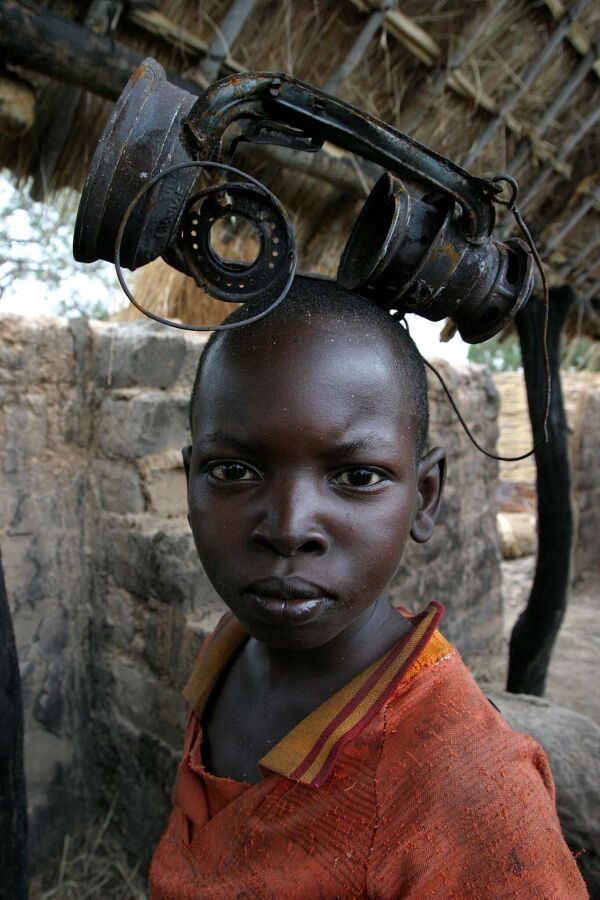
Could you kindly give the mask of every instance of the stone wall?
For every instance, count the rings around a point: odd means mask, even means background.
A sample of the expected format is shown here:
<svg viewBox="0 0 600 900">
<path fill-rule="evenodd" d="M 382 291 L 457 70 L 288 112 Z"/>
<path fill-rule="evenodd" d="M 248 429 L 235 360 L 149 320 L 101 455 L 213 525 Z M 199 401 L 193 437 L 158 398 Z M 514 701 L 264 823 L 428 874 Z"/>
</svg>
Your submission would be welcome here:
<svg viewBox="0 0 600 900">
<path fill-rule="evenodd" d="M 441 601 L 447 606 L 443 629 L 447 637 L 457 645 L 480 683 L 497 683 L 500 671 L 501 636 L 497 626 L 502 619 L 498 537 L 496 525 L 496 490 L 499 464 L 478 452 L 460 426 L 437 379 L 429 371 L 430 423 L 430 446 L 443 446 L 448 452 L 447 479 L 438 521 L 431 541 L 424 545 L 409 543 L 393 593 L 397 604 L 418 608 L 433 598 Z M 498 397 L 486 367 L 474 365 L 453 368 L 444 361 L 436 360 L 435 364 L 443 376 L 474 436 L 484 448 L 494 451 L 497 438 Z"/>
<path fill-rule="evenodd" d="M 202 340 L 144 322 L 108 325 L 50 319 L 28 320 L 10 316 L 0 319 L 0 460 L 4 475 L 0 489 L 0 539 L 22 670 L 26 720 L 26 756 L 33 845 L 38 861 L 56 850 L 66 832 L 116 801 L 115 819 L 133 856 L 147 857 L 165 819 L 186 710 L 180 693 L 203 635 L 214 626 L 223 609 L 197 560 L 185 516 L 185 484 L 179 450 L 188 440 L 187 403 Z M 427 546 L 410 546 L 393 590 L 397 601 L 417 609 L 434 597 L 448 604 L 445 633 L 457 643 L 478 674 L 485 675 L 501 634 L 499 568 L 494 506 L 497 467 L 468 444 L 439 388 L 432 383 L 432 443 L 447 446 L 450 456 L 446 497 L 436 535 Z M 492 447 L 496 436 L 497 397 L 487 373 L 478 366 L 454 371 L 442 363 L 444 373 L 478 439 Z"/>
<path fill-rule="evenodd" d="M 82 798 L 85 761 L 80 742 L 74 739 L 86 726 L 90 701 L 88 630 L 92 615 L 89 542 L 90 502 L 85 456 L 81 448 L 88 445 L 90 421 L 73 336 L 65 325 L 46 319 L 33 322 L 4 317 L 1 322 L 0 367 L 0 438 L 2 477 L 0 493 L 0 539 L 8 593 L 13 613 L 18 651 L 22 668 L 28 796 L 31 813 L 30 838 L 32 847 L 50 844 L 70 823 L 70 812 Z"/>
<path fill-rule="evenodd" d="M 578 415 L 571 441 L 572 479 L 572 491 L 575 499 L 576 521 L 576 535 L 573 554 L 573 573 L 576 578 L 587 573 L 600 571 L 600 455 L 597 450 L 600 443 L 600 372 L 596 383 L 580 393 L 578 404 Z"/>
</svg>

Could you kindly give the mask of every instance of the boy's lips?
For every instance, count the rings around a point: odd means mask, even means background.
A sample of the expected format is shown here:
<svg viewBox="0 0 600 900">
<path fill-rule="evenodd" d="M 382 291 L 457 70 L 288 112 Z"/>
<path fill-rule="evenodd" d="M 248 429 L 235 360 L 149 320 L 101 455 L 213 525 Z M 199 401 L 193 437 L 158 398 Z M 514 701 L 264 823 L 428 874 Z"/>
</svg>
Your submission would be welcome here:
<svg viewBox="0 0 600 900">
<path fill-rule="evenodd" d="M 284 578 L 270 577 L 253 582 L 245 589 L 247 593 L 284 600 L 312 599 L 331 596 L 327 590 L 319 585 L 298 577 L 288 577 Z"/>
<path fill-rule="evenodd" d="M 331 595 L 322 587 L 306 580 L 294 577 L 282 578 L 271 577 L 254 582 L 247 587 L 244 593 L 251 601 L 255 611 L 259 617 L 269 621 L 280 620 L 300 623 L 315 618 L 332 599 Z"/>
</svg>

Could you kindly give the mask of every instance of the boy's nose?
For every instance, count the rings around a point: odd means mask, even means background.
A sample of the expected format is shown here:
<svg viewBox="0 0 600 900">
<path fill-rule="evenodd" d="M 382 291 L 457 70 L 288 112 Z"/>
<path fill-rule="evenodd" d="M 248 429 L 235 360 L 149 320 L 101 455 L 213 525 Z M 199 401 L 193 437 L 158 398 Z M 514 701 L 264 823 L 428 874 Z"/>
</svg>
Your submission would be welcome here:
<svg viewBox="0 0 600 900">
<path fill-rule="evenodd" d="M 329 544 L 327 535 L 319 522 L 318 511 L 318 493 L 307 485 L 297 484 L 287 479 L 269 491 L 267 502 L 262 516 L 252 533 L 253 542 L 264 549 L 268 549 L 280 556 L 287 557 L 303 553 L 321 555 L 327 551 Z"/>
</svg>

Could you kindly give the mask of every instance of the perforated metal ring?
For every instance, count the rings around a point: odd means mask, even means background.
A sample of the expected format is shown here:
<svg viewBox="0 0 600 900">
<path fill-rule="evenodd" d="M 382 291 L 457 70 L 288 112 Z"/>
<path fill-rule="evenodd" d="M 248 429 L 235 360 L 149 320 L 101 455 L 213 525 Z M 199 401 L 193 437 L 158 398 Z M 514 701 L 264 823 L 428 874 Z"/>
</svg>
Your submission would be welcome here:
<svg viewBox="0 0 600 900">
<path fill-rule="evenodd" d="M 278 307 L 285 298 L 290 288 L 295 275 L 297 264 L 297 252 L 295 238 L 280 201 L 268 188 L 257 179 L 241 170 L 227 164 L 208 161 L 191 161 L 171 166 L 153 178 L 140 189 L 127 208 L 120 223 L 115 244 L 115 269 L 120 285 L 128 299 L 140 312 L 159 323 L 183 330 L 202 332 L 228 330 L 245 326 L 261 319 Z M 277 297 L 265 310 L 239 322 L 221 325 L 205 326 L 188 325 L 172 321 L 146 309 L 138 303 L 128 287 L 121 268 L 120 257 L 122 240 L 129 219 L 137 204 L 160 180 L 177 171 L 192 168 L 212 168 L 232 173 L 259 189 L 271 202 L 285 224 L 289 240 L 289 249 L 287 253 L 289 269 L 285 284 Z M 216 193 L 227 189 L 228 183 L 207 187 L 206 192 Z M 238 182 L 228 184 L 239 186 Z"/>
</svg>

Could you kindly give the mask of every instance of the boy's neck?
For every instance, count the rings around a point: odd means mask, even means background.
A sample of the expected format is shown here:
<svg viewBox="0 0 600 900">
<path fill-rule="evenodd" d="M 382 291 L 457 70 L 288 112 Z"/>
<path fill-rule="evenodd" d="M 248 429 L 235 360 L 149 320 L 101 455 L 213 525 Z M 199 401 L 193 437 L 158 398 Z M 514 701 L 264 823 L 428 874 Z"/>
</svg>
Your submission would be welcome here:
<svg viewBox="0 0 600 900">
<path fill-rule="evenodd" d="M 410 623 L 393 609 L 386 598 L 382 596 L 343 631 L 324 645 L 307 649 L 283 649 L 268 646 L 251 638 L 247 649 L 261 673 L 264 688 L 284 691 L 298 684 L 302 685 L 303 692 L 311 688 L 327 697 L 338 690 L 385 653 L 399 640 L 410 631 Z"/>
</svg>

